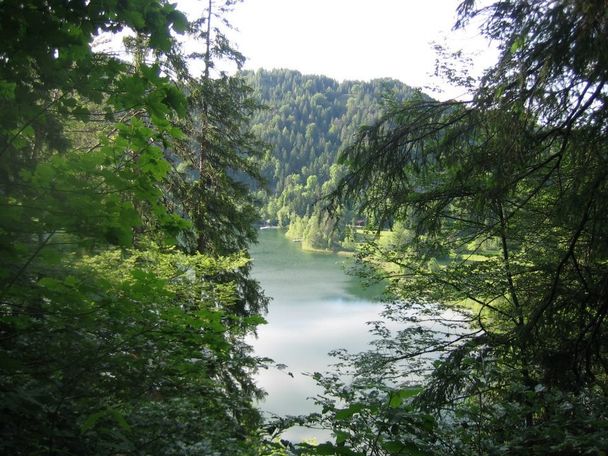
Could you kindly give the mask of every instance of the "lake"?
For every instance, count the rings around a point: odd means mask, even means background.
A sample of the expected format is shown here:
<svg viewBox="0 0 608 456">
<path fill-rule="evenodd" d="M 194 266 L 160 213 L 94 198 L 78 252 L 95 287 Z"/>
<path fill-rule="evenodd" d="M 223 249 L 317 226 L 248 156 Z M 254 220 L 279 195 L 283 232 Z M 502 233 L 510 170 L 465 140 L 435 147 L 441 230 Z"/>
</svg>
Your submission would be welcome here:
<svg viewBox="0 0 608 456">
<path fill-rule="evenodd" d="M 258 338 L 248 340 L 254 347 L 257 355 L 271 358 L 276 362 L 289 366 L 282 370 L 274 368 L 262 371 L 257 377 L 259 385 L 267 391 L 269 397 L 259 406 L 265 413 L 280 415 L 294 415 L 307 413 L 316 410 L 313 401 L 306 399 L 320 392 L 312 379 L 304 374 L 327 371 L 332 360 L 327 354 L 331 349 L 344 348 L 350 351 L 363 351 L 371 339 L 367 331 L 366 321 L 377 320 L 382 309 L 378 297 L 381 291 L 378 287 L 373 290 L 363 288 L 358 278 L 347 275 L 344 270 L 345 263 L 353 260 L 334 254 L 303 251 L 299 244 L 288 240 L 280 230 L 270 229 L 260 231 L 259 242 L 249 250 L 253 259 L 253 277 L 259 281 L 266 294 L 272 298 L 266 318 L 269 324 L 258 327 Z M 328 436 L 299 428 L 287 432 L 284 437 L 294 440 L 313 437 L 321 440 Z"/>
</svg>

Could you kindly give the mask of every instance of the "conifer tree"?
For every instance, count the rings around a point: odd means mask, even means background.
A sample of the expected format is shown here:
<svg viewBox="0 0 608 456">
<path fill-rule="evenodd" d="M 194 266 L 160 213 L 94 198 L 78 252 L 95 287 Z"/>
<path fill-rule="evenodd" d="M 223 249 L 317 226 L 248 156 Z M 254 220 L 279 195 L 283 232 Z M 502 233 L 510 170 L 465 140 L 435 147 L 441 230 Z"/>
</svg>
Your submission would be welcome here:
<svg viewBox="0 0 608 456">
<path fill-rule="evenodd" d="M 257 309 L 235 309 L 248 299 L 237 277 L 246 276 L 248 261 L 233 245 L 242 245 L 242 226 L 218 238 L 216 248 L 194 253 L 188 248 L 187 235 L 197 228 L 189 214 L 177 206 L 172 186 L 177 170 L 176 152 L 186 139 L 186 126 L 192 117 L 186 89 L 191 76 L 174 34 L 185 33 L 191 25 L 180 11 L 164 0 L 128 0 L 117 2 L 8 1 L 0 2 L 0 103 L 0 252 L 0 391 L 0 453 L 17 455 L 46 454 L 84 455 L 125 454 L 255 454 L 259 441 L 257 434 L 260 417 L 252 402 L 260 393 L 250 378 L 258 363 L 243 339 L 261 320 Z M 130 46 L 103 53 L 98 42 L 123 30 L 133 35 Z M 211 206 L 209 199 L 199 199 L 189 207 Z M 206 230 L 228 231 L 229 226 L 208 226 Z M 224 99 L 228 111 L 236 96 Z M 228 186 L 215 188 L 219 199 Z M 236 86 L 225 85 L 225 96 Z M 231 169 L 240 170 L 241 163 L 234 162 Z"/>
<path fill-rule="evenodd" d="M 376 350 L 343 359 L 355 371 L 353 385 L 345 385 L 339 376 L 317 377 L 328 393 L 321 398 L 326 413 L 319 418 L 334 429 L 337 445 L 317 450 L 351 454 L 600 454 L 606 446 L 607 363 L 606 330 L 608 269 L 605 215 L 608 209 L 607 60 L 601 37 L 607 34 L 608 18 L 603 1 L 499 1 L 478 7 L 474 0 L 465 0 L 459 6 L 458 28 L 477 18 L 484 34 L 499 43 L 500 59 L 482 78 L 471 100 L 438 102 L 422 96 L 392 106 L 377 124 L 362 128 L 354 144 L 345 150 L 340 161 L 350 169 L 335 193 L 336 201 L 358 202 L 358 207 L 380 230 L 397 219 L 416 235 L 404 245 L 388 248 L 374 241 L 362 253 L 362 258 L 377 266 L 374 273 L 389 278 L 393 299 L 385 311 L 388 318 L 406 324 L 397 334 L 378 324 Z M 467 305 L 459 314 L 453 307 Z M 347 404 L 340 406 L 331 396 Z"/>
</svg>

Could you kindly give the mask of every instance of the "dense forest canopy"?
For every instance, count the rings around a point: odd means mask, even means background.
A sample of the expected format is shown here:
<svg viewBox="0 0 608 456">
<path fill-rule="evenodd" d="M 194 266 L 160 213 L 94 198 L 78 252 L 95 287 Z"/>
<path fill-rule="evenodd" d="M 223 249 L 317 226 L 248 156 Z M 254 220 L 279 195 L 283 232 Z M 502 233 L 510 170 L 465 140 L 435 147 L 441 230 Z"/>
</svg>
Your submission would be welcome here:
<svg viewBox="0 0 608 456">
<path fill-rule="evenodd" d="M 437 101 L 416 97 L 389 108 L 378 122 L 361 129 L 356 140 L 342 152 L 339 162 L 348 168 L 332 195 L 335 205 L 354 205 L 380 230 L 388 220 L 398 221 L 410 235 L 390 245 L 374 241 L 361 248 L 359 259 L 371 268 L 369 273 L 389 280 L 392 296 L 384 315 L 390 320 L 410 323 L 396 333 L 380 322 L 373 327 L 378 339 L 370 352 L 352 355 L 339 353 L 341 371 L 354 377 L 348 384 L 338 374 L 316 375 L 325 392 L 319 399 L 324 411 L 308 420 L 331 428 L 337 437 L 335 444 L 324 445 L 316 454 L 552 454 L 604 454 L 608 445 L 608 349 L 606 345 L 608 305 L 608 234 L 606 230 L 608 207 L 608 56 L 604 40 L 608 33 L 608 11 L 604 1 L 534 1 L 515 0 L 484 3 L 466 0 L 459 6 L 457 28 L 473 21 L 482 24 L 482 34 L 498 43 L 501 54 L 496 66 L 486 71 L 470 101 Z"/>
<path fill-rule="evenodd" d="M 266 158 L 263 169 L 271 191 L 280 192 L 285 188 L 287 176 L 298 175 L 305 182 L 309 176 L 317 176 L 321 184 L 329 179 L 329 169 L 334 162 L 341 147 L 352 139 L 359 126 L 377 119 L 381 113 L 383 99 L 390 97 L 403 100 L 415 91 L 399 81 L 388 79 L 379 79 L 368 82 L 352 81 L 339 82 L 323 76 L 305 75 L 293 70 L 259 70 L 255 72 L 243 72 L 243 76 L 265 108 L 257 112 L 252 119 L 252 130 L 269 145 L 271 156 Z"/>
<path fill-rule="evenodd" d="M 241 62 L 241 56 L 231 50 L 222 32 L 223 16 L 235 2 L 207 2 L 200 18 L 190 21 L 165 0 L 87 1 L 9 1 L 0 2 L 0 208 L 0 329 L 1 453 L 17 455 L 216 454 L 256 454 L 261 421 L 253 402 L 261 395 L 251 376 L 260 364 L 243 340 L 261 322 L 266 300 L 256 282 L 249 278 L 249 261 L 244 248 L 256 237 L 252 224 L 259 218 L 247 187 L 233 176 L 237 172 L 255 182 L 259 174 L 254 164 L 258 147 L 245 125 L 256 105 L 241 79 L 221 74 L 210 77 L 212 65 L 219 57 Z M 200 43 L 198 55 L 187 55 L 180 45 L 180 34 Z M 99 42 L 124 32 L 125 42 L 105 53 Z M 191 59 L 203 60 L 204 74 L 197 78 L 187 70 Z"/>
<path fill-rule="evenodd" d="M 336 162 L 342 148 L 353 139 L 360 125 L 367 124 L 379 119 L 382 111 L 389 103 L 400 102 L 414 96 L 419 92 L 398 81 L 390 79 L 378 79 L 367 82 L 357 81 L 345 81 L 340 83 L 324 76 L 305 75 L 293 70 L 254 71 L 241 73 L 264 107 L 255 113 L 251 120 L 251 129 L 267 145 L 267 151 L 261 161 L 261 170 L 267 186 L 265 191 L 258 191 L 257 196 L 263 204 L 262 216 L 265 223 L 288 228 L 290 237 L 301 239 L 310 247 L 324 249 L 343 249 L 352 247 L 345 241 L 346 233 L 343 225 L 357 220 L 356 214 L 352 213 L 349 217 L 342 217 L 340 226 L 336 226 L 335 217 L 328 219 L 323 211 L 324 205 L 323 196 L 330 193 L 344 173 L 345 167 Z"/>
<path fill-rule="evenodd" d="M 603 455 L 608 447 L 608 215 L 608 11 L 605 0 L 461 1 L 456 28 L 481 23 L 481 32 L 499 45 L 500 59 L 476 84 L 471 100 L 438 102 L 394 80 L 343 83 L 286 70 L 244 72 L 232 77 L 215 69 L 223 58 L 241 67 L 244 58 L 226 39 L 226 15 L 238 1 L 201 1 L 200 17 L 189 19 L 167 0 L 5 0 L 0 3 L 0 453 L 18 455 L 183 455 L 330 454 L 343 455 Z M 263 423 L 255 402 L 262 395 L 252 375 L 270 361 L 256 358 L 245 341 L 261 322 L 268 300 L 251 276 L 247 246 L 255 240 L 259 220 L 289 228 L 288 235 L 306 240 L 312 247 L 357 249 L 356 260 L 366 278 L 388 280 L 390 296 L 383 314 L 390 323 L 372 322 L 375 342 L 367 353 L 337 352 L 336 372 L 313 374 L 325 392 L 317 398 L 320 413 Z M 279 442 L 277 433 L 294 423 L 331 429 L 335 440 L 317 445 Z M 345 240 L 340 230 L 362 223 L 378 238 Z M 104 52 L 98 42 L 109 37 L 119 48 Z M 196 52 L 186 52 L 181 35 L 197 43 Z M 200 76 L 188 70 L 195 59 L 203 66 Z"/>
</svg>

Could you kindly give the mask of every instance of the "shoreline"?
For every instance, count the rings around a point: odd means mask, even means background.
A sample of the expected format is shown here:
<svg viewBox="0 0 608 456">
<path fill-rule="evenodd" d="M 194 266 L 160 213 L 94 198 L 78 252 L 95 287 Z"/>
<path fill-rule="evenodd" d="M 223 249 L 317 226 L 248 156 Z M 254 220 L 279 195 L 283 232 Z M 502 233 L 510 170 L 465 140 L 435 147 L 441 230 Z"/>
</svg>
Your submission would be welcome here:
<svg viewBox="0 0 608 456">
<path fill-rule="evenodd" d="M 287 236 L 287 230 L 283 227 L 276 225 L 265 225 L 259 227 L 259 230 L 283 230 L 283 236 L 293 242 L 299 244 L 301 250 L 303 251 L 322 254 L 334 254 L 343 257 L 353 257 L 356 252 L 354 251 L 338 249 L 337 250 L 329 249 L 325 249 L 312 247 L 306 244 L 303 239 L 299 238 L 294 239 Z"/>
</svg>

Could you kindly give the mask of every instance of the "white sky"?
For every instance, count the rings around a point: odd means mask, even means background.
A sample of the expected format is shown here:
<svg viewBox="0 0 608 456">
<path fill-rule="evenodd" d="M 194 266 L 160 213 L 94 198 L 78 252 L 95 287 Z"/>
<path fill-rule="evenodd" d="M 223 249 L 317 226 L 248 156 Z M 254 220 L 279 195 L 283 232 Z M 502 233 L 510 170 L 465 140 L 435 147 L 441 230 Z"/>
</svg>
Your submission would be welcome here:
<svg viewBox="0 0 608 456">
<path fill-rule="evenodd" d="M 440 81 L 432 80 L 436 56 L 432 48 L 432 42 L 448 43 L 452 48 L 464 48 L 474 53 L 477 70 L 491 64 L 495 54 L 476 32 L 454 34 L 451 30 L 459 0 L 244 0 L 227 19 L 239 30 L 232 38 L 241 52 L 247 57 L 246 70 L 282 68 L 294 69 L 306 74 L 322 74 L 338 80 L 369 80 L 374 78 L 391 77 L 416 87 L 435 85 Z M 193 11 L 207 3 L 193 0 L 180 0 L 179 5 L 188 11 Z M 458 96 L 462 89 L 447 89 L 445 85 L 440 86 L 446 90 L 446 96 Z"/>
</svg>

